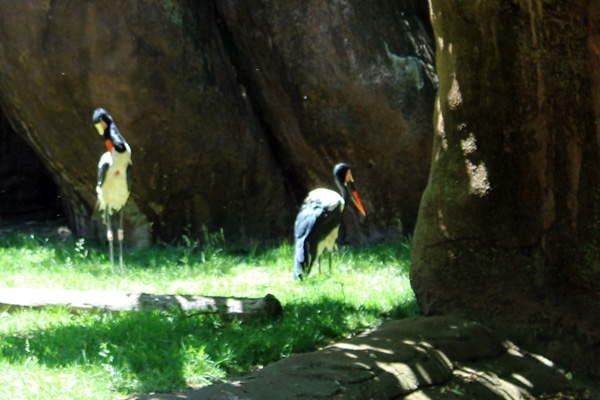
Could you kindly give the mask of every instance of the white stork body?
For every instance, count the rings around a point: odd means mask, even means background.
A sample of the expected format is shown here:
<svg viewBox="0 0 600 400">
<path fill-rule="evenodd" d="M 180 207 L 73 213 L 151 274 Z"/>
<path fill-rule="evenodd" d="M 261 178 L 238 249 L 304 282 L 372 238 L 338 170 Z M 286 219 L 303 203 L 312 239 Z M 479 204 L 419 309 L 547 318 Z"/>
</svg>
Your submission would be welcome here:
<svg viewBox="0 0 600 400">
<path fill-rule="evenodd" d="M 360 212 L 365 216 L 365 212 L 354 186 L 349 167 L 343 163 L 335 165 L 334 174 L 336 182 L 341 191 L 342 195 L 332 190 L 320 188 L 310 192 L 306 198 L 296 218 L 294 229 L 295 239 L 294 270 L 294 279 L 301 279 L 309 274 L 313 264 L 316 260 L 320 271 L 320 258 L 324 251 L 328 251 L 330 258 L 339 232 L 342 214 L 345 206 L 345 197 L 350 198 Z M 331 257 L 330 259 L 330 273 L 331 271 Z"/>
<path fill-rule="evenodd" d="M 328 189 L 321 188 L 311 191 L 305 200 L 305 203 L 312 202 L 320 202 L 324 213 L 330 213 L 339 208 L 340 220 L 341 223 L 341 214 L 343 211 L 345 204 L 344 198 L 336 192 Z M 333 251 L 339 231 L 340 226 L 338 222 L 330 232 L 324 236 L 322 240 L 317 243 L 316 258 L 317 262 L 319 262 L 320 257 L 324 250 L 331 252 Z"/>
<path fill-rule="evenodd" d="M 94 111 L 93 122 L 99 134 L 104 137 L 107 152 L 103 154 L 98 165 L 97 185 L 96 189 L 98 202 L 97 209 L 102 215 L 107 228 L 107 238 L 109 242 L 111 268 L 114 272 L 113 242 L 114 237 L 111 225 L 112 214 L 119 213 L 118 235 L 120 254 L 120 264 L 121 274 L 123 274 L 123 255 L 122 244 L 124 238 L 122 209 L 130 196 L 132 177 L 131 173 L 132 167 L 131 148 L 120 133 L 111 116 L 103 108 L 99 108 Z"/>
<path fill-rule="evenodd" d="M 103 154 L 98 165 L 99 174 L 105 170 L 104 178 L 99 180 L 96 190 L 99 203 L 99 209 L 112 215 L 116 211 L 120 211 L 127 201 L 130 194 L 130 190 L 128 182 L 128 168 L 131 163 L 131 150 L 128 144 L 125 143 L 126 151 L 122 153 L 117 152 L 113 150 L 114 155 L 109 152 Z"/>
</svg>

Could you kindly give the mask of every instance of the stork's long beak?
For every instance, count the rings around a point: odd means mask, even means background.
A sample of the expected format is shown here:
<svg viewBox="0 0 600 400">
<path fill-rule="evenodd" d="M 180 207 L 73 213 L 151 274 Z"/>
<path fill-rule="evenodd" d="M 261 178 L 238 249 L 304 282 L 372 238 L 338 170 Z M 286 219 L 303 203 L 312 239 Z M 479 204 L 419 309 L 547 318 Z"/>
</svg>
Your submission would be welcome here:
<svg viewBox="0 0 600 400">
<path fill-rule="evenodd" d="M 95 126 L 98 131 L 98 132 L 100 135 L 104 135 L 104 129 L 101 122 L 98 122 Z"/>
<path fill-rule="evenodd" d="M 357 191 L 354 186 L 354 182 L 350 170 L 346 175 L 345 181 L 349 191 L 351 200 L 356 207 L 363 216 L 366 216 L 366 212 L 363 206 Z"/>
<path fill-rule="evenodd" d="M 357 191 L 355 190 L 353 190 L 351 194 L 351 199 L 354 204 L 362 215 L 365 216 L 366 216 L 366 212 L 362 204 Z"/>
</svg>

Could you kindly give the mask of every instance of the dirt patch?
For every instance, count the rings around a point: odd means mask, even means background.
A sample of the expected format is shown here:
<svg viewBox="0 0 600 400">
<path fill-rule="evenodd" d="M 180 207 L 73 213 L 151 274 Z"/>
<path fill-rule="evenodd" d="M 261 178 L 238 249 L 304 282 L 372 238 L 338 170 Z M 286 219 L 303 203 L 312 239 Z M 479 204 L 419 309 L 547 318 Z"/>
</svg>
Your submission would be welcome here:
<svg viewBox="0 0 600 400">
<path fill-rule="evenodd" d="M 138 396 L 136 400 L 265 399 L 394 399 L 403 398 L 411 400 L 478 399 L 599 399 L 598 389 L 573 380 L 573 376 L 545 358 L 525 351 L 496 335 L 490 330 L 478 323 L 462 319 L 445 317 L 429 317 L 386 322 L 374 331 L 314 352 L 295 355 L 268 366 L 252 375 L 199 389 L 175 394 L 157 394 Z"/>
</svg>

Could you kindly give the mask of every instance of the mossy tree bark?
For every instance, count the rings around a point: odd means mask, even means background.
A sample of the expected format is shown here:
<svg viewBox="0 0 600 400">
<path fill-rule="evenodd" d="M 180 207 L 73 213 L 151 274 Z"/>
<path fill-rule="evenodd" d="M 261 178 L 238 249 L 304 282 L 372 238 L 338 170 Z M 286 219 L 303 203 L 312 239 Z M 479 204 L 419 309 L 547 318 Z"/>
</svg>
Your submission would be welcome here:
<svg viewBox="0 0 600 400">
<path fill-rule="evenodd" d="M 600 374 L 600 262 L 600 131 L 597 120 L 600 110 L 600 45 L 598 4 L 594 1 L 518 1 L 454 2 L 431 0 L 431 16 L 437 43 L 437 66 L 440 83 L 434 119 L 435 139 L 429 183 L 423 196 L 415 234 L 411 278 L 419 303 L 427 314 L 442 313 L 473 317 L 502 329 L 544 351 L 555 360 Z"/>
</svg>

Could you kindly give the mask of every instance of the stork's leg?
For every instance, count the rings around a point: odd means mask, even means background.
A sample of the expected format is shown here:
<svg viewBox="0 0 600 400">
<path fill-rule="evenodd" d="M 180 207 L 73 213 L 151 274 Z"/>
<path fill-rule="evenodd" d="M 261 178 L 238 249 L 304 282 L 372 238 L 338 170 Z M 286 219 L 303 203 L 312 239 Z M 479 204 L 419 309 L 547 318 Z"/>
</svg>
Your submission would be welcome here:
<svg viewBox="0 0 600 400">
<path fill-rule="evenodd" d="M 322 272 L 321 269 L 321 264 L 322 254 L 317 257 L 317 263 L 319 274 L 320 276 Z"/>
<path fill-rule="evenodd" d="M 114 263 L 113 244 L 114 236 L 113 238 L 113 233 L 111 227 L 111 218 L 110 214 L 108 210 L 105 210 L 105 222 L 107 229 L 107 239 L 109 244 L 109 248 L 111 267 L 111 273 L 114 274 Z"/>
<path fill-rule="evenodd" d="M 328 253 L 329 269 L 329 275 L 333 274 L 332 273 L 332 251 L 329 251 Z"/>
<path fill-rule="evenodd" d="M 119 218 L 118 237 L 119 243 L 120 257 L 119 262 L 120 260 L 120 267 L 121 275 L 123 275 L 123 242 L 124 238 L 123 221 L 123 212 L 122 209 L 119 213 Z"/>
</svg>

